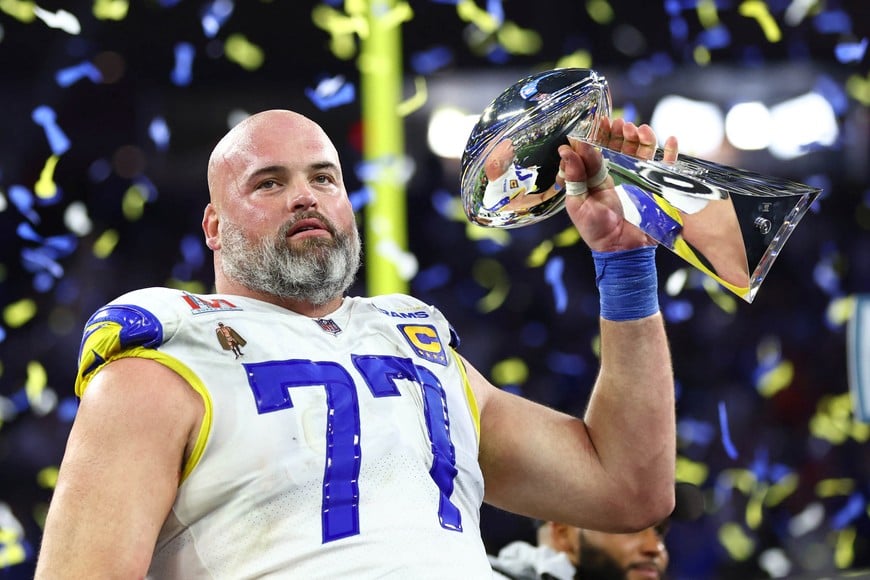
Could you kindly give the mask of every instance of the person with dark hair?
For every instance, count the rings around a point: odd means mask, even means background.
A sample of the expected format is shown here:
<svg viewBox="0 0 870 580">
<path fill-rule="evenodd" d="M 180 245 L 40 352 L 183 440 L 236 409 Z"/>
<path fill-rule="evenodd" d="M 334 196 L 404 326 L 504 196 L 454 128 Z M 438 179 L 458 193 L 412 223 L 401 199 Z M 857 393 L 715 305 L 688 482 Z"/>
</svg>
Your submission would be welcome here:
<svg viewBox="0 0 870 580">
<path fill-rule="evenodd" d="M 536 531 L 536 545 L 522 541 L 514 541 L 503 547 L 496 556 L 489 556 L 495 578 L 503 580 L 660 580 L 667 577 L 669 555 L 665 540 L 672 521 L 692 521 L 700 517 L 704 510 L 704 500 L 701 490 L 695 485 L 680 481 L 675 488 L 675 509 L 668 518 L 657 524 L 633 533 L 611 533 L 585 529 L 559 522 L 533 520 Z"/>
<path fill-rule="evenodd" d="M 665 578 L 670 557 L 664 540 L 668 527 L 667 522 L 633 533 L 611 533 L 586 530 L 558 522 L 541 522 L 538 528 L 536 546 L 520 541 L 510 543 L 501 550 L 498 556 L 490 558 L 496 578 L 515 580 L 658 580 Z"/>
<path fill-rule="evenodd" d="M 610 531 L 637 531 L 667 516 L 673 509 L 676 437 L 673 374 L 662 316 L 659 311 L 653 241 L 621 216 L 612 179 L 591 179 L 606 174 L 599 150 L 582 144 L 559 147 L 569 217 L 593 254 L 601 304 L 600 369 L 582 419 L 497 388 L 459 354 L 459 336 L 439 310 L 408 295 L 346 296 L 360 265 L 361 242 L 335 146 L 318 123 L 292 111 L 270 110 L 246 118 L 218 142 L 207 165 L 210 199 L 201 222 L 206 244 L 214 253 L 215 294 L 201 295 L 167 287 L 131 291 L 99 309 L 85 325 L 74 392 L 81 398 L 47 516 L 36 577 L 65 578 L 489 578 L 492 574 L 479 527 L 482 501 L 516 513 Z M 609 147 L 653 151 L 656 139 L 650 127 L 624 123 L 608 137 Z M 230 347 L 221 325 L 232 329 L 244 351 Z"/>
</svg>

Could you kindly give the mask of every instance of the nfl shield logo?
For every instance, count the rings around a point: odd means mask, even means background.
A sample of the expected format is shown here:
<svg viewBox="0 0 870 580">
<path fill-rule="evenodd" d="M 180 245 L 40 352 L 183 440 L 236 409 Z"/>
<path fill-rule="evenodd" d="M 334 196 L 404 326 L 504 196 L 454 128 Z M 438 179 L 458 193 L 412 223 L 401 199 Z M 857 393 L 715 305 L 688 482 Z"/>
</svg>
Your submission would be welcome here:
<svg viewBox="0 0 870 580">
<path fill-rule="evenodd" d="M 342 330 L 334 320 L 330 319 L 315 319 L 315 321 L 320 327 L 324 331 L 336 335 L 342 332 Z"/>
</svg>

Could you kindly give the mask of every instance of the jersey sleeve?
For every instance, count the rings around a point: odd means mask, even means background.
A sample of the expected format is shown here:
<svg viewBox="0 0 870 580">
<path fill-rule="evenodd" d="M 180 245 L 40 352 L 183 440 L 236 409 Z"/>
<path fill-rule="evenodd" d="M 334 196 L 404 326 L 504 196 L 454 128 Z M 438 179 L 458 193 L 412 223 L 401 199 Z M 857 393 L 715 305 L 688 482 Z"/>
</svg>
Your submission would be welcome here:
<svg viewBox="0 0 870 580">
<path fill-rule="evenodd" d="M 127 294 L 99 309 L 91 316 L 85 326 L 78 356 L 78 367 L 75 385 L 75 394 L 81 397 L 93 376 L 107 363 L 116 359 L 134 356 L 152 358 L 147 353 L 157 348 L 168 338 L 167 331 L 172 332 L 177 324 L 171 314 L 166 321 L 153 312 L 159 308 L 159 302 L 151 298 L 152 304 L 139 303 L 141 299 L 153 294 L 140 291 Z"/>
</svg>

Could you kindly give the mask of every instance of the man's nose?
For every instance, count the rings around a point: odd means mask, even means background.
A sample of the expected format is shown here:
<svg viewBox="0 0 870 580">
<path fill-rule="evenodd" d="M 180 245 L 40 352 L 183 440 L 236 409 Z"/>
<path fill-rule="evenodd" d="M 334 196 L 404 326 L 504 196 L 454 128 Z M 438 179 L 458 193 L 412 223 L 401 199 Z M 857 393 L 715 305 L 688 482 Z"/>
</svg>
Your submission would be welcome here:
<svg viewBox="0 0 870 580">
<path fill-rule="evenodd" d="M 656 555 L 664 552 L 665 548 L 663 539 L 655 528 L 648 528 L 638 533 L 641 551 L 645 554 Z"/>
<path fill-rule="evenodd" d="M 288 200 L 288 205 L 291 211 L 307 210 L 317 205 L 317 198 L 308 183 L 299 183 L 290 189 Z"/>
</svg>

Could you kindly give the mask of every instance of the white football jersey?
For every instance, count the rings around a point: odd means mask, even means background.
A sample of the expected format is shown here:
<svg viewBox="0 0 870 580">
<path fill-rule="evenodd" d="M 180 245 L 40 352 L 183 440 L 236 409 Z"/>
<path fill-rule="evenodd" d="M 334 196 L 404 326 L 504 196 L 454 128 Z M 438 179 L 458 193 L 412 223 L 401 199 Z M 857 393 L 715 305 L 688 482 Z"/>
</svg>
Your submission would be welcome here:
<svg viewBox="0 0 870 580">
<path fill-rule="evenodd" d="M 149 573 L 150 578 L 489 578 L 492 574 L 480 533 L 479 511 L 485 489 L 478 461 L 479 415 L 465 372 L 454 351 L 458 340 L 440 311 L 404 294 L 372 298 L 346 297 L 339 309 L 323 319 L 310 318 L 262 301 L 227 295 L 198 295 L 166 288 L 150 288 L 125 294 L 94 314 L 87 325 L 80 353 L 76 392 L 80 396 L 103 363 L 122 357 L 148 357 L 174 370 L 201 396 L 206 409 L 203 426 L 192 456 L 185 466 L 174 506 L 160 533 Z"/>
</svg>

